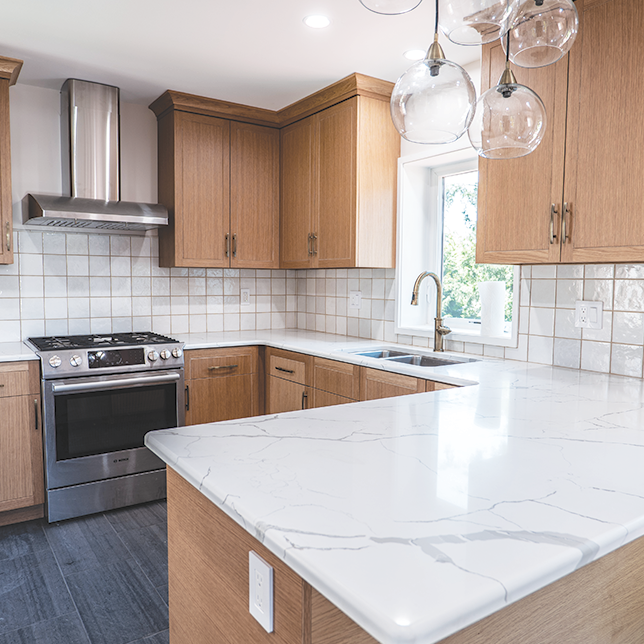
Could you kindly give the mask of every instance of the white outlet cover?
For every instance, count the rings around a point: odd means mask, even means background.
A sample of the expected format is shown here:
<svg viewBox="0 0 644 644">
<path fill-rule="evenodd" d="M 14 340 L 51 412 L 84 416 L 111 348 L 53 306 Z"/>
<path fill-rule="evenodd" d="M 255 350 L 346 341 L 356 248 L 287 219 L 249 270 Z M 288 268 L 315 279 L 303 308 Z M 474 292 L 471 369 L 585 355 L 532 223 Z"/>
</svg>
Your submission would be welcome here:
<svg viewBox="0 0 644 644">
<path fill-rule="evenodd" d="M 249 306 L 250 304 L 250 289 L 241 289 L 240 292 L 240 302 L 241 306 Z"/>
<path fill-rule="evenodd" d="M 575 327 L 601 330 L 603 326 L 603 302 L 585 301 L 576 301 L 575 306 Z"/>
<path fill-rule="evenodd" d="M 253 551 L 249 551 L 249 609 L 250 613 L 268 633 L 273 632 L 273 568 L 258 555 Z"/>
<path fill-rule="evenodd" d="M 362 295 L 361 291 L 350 291 L 349 296 L 349 308 L 356 309 L 361 309 L 361 305 Z"/>
</svg>

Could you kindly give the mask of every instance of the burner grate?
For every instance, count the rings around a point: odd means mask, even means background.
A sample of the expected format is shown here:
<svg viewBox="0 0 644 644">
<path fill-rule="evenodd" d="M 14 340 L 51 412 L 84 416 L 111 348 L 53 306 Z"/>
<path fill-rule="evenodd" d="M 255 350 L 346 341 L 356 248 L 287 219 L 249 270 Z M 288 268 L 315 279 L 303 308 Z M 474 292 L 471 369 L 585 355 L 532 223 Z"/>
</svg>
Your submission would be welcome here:
<svg viewBox="0 0 644 644">
<path fill-rule="evenodd" d="M 131 333 L 98 334 L 66 336 L 54 336 L 29 338 L 29 341 L 41 351 L 53 350 L 80 349 L 96 347 L 144 345 L 157 344 L 177 343 L 178 341 L 162 335 L 150 332 L 135 332 Z"/>
</svg>

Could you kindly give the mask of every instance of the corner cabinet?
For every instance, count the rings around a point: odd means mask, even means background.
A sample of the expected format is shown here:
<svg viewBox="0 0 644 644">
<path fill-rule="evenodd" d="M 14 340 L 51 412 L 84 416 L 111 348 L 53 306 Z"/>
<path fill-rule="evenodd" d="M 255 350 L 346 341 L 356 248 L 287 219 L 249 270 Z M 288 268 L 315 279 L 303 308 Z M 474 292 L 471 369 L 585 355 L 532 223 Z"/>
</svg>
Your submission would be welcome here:
<svg viewBox="0 0 644 644">
<path fill-rule="evenodd" d="M 159 230 L 160 265 L 168 267 L 253 268 L 277 268 L 279 263 L 279 132 L 272 112 L 168 91 L 150 106 L 158 118 L 159 202 L 169 209 L 170 225 Z"/>
<path fill-rule="evenodd" d="M 379 80 L 378 91 L 367 95 L 360 94 L 359 76 L 353 95 L 281 129 L 281 157 L 280 264 L 282 268 L 394 267 L 396 165 L 400 150 L 400 138 L 391 121 L 389 107 L 392 84 Z"/>
<path fill-rule="evenodd" d="M 14 251 L 13 242 L 12 195 L 11 166 L 10 127 L 10 114 L 9 87 L 15 84 L 22 67 L 23 61 L 4 57 L 0 57 L 0 242 L 0 264 L 12 264 Z"/>
<path fill-rule="evenodd" d="M 644 130 L 637 124 L 644 107 L 641 87 L 644 82 L 644 4 L 630 0 L 576 0 L 580 21 L 579 33 L 569 55 L 554 66 L 534 70 L 516 69 L 518 80 L 535 90 L 545 103 L 548 116 L 547 130 L 543 141 L 534 153 L 521 159 L 506 161 L 479 160 L 479 214 L 477 238 L 477 261 L 484 263 L 552 263 L 631 262 L 644 260 L 644 219 L 641 212 L 644 201 L 644 184 L 641 180 L 641 152 L 644 148 Z M 499 43 L 483 49 L 482 88 L 495 84 L 503 68 L 503 53 Z"/>
</svg>

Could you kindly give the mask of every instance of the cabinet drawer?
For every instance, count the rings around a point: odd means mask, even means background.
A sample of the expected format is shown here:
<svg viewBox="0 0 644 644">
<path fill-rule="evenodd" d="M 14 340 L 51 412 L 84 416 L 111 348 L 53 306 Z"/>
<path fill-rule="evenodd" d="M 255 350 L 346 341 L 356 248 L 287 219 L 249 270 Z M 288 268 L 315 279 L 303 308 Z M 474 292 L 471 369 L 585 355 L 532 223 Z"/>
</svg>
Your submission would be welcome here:
<svg viewBox="0 0 644 644">
<path fill-rule="evenodd" d="M 39 364 L 36 360 L 32 362 L 0 363 L 0 398 L 39 393 Z"/>
<path fill-rule="evenodd" d="M 186 352 L 186 380 L 229 376 L 256 373 L 256 347 L 250 347 L 246 349 L 222 350 L 203 350 Z"/>
<path fill-rule="evenodd" d="M 313 388 L 331 393 L 346 398 L 357 400 L 359 399 L 359 367 L 354 365 L 337 361 L 320 358 L 314 358 L 314 365 Z"/>
<path fill-rule="evenodd" d="M 276 355 L 271 355 L 269 362 L 269 375 L 277 377 L 297 383 L 306 384 L 306 362 L 298 360 L 291 359 Z"/>
<path fill-rule="evenodd" d="M 417 393 L 426 391 L 426 384 L 424 380 L 409 376 L 367 368 L 363 367 L 361 373 L 360 395 L 361 400 L 371 400 Z"/>
</svg>

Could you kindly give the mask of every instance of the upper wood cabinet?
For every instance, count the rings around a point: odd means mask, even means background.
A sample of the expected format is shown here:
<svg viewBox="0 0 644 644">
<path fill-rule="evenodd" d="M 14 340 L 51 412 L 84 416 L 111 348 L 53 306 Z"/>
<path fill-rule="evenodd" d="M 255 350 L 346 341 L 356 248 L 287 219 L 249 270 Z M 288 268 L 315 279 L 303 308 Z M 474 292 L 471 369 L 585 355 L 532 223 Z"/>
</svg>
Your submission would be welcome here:
<svg viewBox="0 0 644 644">
<path fill-rule="evenodd" d="M 167 92 L 150 106 L 158 117 L 159 201 L 169 209 L 170 225 L 159 229 L 160 266 L 258 268 L 277 268 L 279 261 L 279 132 L 275 123 L 269 126 L 234 119 L 244 118 L 252 121 L 257 111 L 259 121 L 272 121 L 263 114 L 267 111 L 237 106 L 239 114 L 229 104 L 172 92 Z M 220 118 L 219 114 L 236 118 Z"/>
<path fill-rule="evenodd" d="M 506 161 L 479 160 L 479 211 L 477 239 L 477 261 L 482 263 L 627 262 L 644 260 L 644 219 L 641 215 L 644 192 L 639 159 L 644 148 L 644 130 L 637 125 L 644 103 L 641 87 L 644 81 L 644 4 L 630 0 L 576 0 L 580 21 L 579 33 L 569 55 L 553 66 L 532 70 L 516 68 L 518 80 L 536 91 L 546 106 L 548 121 L 545 138 L 534 153 L 521 159 Z M 483 49 L 482 88 L 496 84 L 503 68 L 503 54 L 500 44 L 495 43 Z"/>
<path fill-rule="evenodd" d="M 388 102 L 393 85 L 379 80 L 377 87 L 371 86 L 369 93 L 360 86 L 362 77 L 354 74 L 353 96 L 349 90 L 336 98 L 336 103 L 283 128 L 281 134 L 280 265 L 284 268 L 394 267 L 396 167 L 400 149 L 400 138 L 391 121 Z M 330 102 L 324 99 L 334 86 L 317 94 L 321 106 Z M 311 107 L 310 96 L 303 107 Z"/>
<path fill-rule="evenodd" d="M 10 116 L 9 87 L 15 84 L 22 67 L 23 61 L 4 57 L 0 57 L 0 264 L 12 264 L 14 251 L 13 243 L 12 194 L 11 167 L 10 127 Z"/>
</svg>

